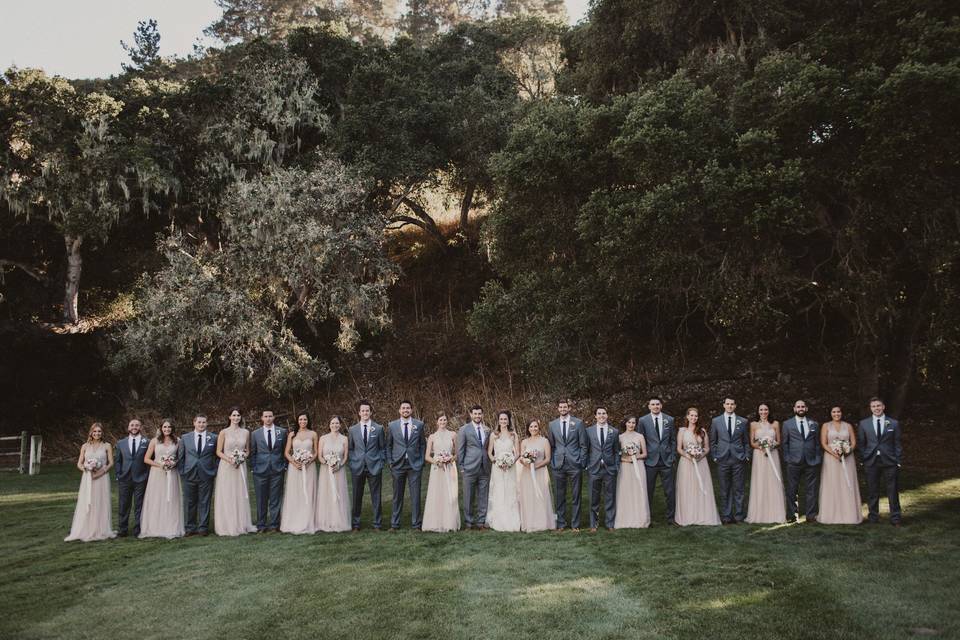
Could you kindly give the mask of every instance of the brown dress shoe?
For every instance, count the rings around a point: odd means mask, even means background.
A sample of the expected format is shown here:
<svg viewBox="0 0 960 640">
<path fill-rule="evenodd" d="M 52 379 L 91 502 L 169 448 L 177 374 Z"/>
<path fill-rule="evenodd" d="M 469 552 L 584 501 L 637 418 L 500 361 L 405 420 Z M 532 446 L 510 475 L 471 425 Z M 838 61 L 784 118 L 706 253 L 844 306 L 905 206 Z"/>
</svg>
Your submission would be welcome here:
<svg viewBox="0 0 960 640">
<path fill-rule="evenodd" d="M 589 533 L 595 533 L 597 532 L 597 528 L 595 527 L 591 527 L 589 531 L 591 532 Z"/>
</svg>

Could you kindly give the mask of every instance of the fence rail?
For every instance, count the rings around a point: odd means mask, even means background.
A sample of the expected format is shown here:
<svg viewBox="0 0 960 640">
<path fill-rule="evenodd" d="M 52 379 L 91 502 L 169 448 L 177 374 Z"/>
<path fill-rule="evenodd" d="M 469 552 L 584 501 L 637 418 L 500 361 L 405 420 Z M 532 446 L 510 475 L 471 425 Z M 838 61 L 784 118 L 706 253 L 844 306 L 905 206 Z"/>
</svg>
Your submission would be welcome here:
<svg viewBox="0 0 960 640">
<path fill-rule="evenodd" d="M 26 430 L 19 435 L 11 436 L 0 436 L 0 462 L 3 462 L 6 458 L 16 456 L 18 463 L 16 467 L 0 467 L 5 470 L 17 469 L 19 473 L 24 474 L 35 475 L 39 473 L 42 453 L 42 436 L 38 435 L 30 436 Z M 19 448 L 7 448 L 4 443 L 19 443 Z"/>
</svg>

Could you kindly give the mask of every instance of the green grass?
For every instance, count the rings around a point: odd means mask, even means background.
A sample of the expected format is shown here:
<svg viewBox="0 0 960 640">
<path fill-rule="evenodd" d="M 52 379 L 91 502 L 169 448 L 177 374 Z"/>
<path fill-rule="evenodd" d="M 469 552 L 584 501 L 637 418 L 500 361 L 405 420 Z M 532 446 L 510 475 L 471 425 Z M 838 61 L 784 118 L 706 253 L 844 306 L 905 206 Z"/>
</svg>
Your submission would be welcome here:
<svg viewBox="0 0 960 640">
<path fill-rule="evenodd" d="M 537 635 L 552 638 L 849 638 L 960 637 L 956 584 L 960 574 L 960 479 L 905 478 L 905 526 L 830 527 L 821 525 L 747 526 L 676 529 L 662 526 L 662 503 L 655 504 L 654 527 L 645 531 L 521 534 L 466 532 L 447 534 L 383 533 L 249 536 L 234 539 L 196 538 L 169 541 L 125 539 L 93 543 L 66 543 L 79 478 L 75 468 L 47 465 L 39 477 L 0 474 L 0 638 L 321 638 L 513 638 Z M 390 502 L 389 474 L 385 474 L 384 506 Z"/>
</svg>

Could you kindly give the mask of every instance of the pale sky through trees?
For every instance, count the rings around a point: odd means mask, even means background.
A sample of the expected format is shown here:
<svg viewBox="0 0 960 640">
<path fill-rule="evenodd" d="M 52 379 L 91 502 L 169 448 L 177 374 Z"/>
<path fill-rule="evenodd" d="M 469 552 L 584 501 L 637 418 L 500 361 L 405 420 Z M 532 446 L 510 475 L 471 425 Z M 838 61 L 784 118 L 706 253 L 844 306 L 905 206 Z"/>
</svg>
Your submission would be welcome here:
<svg viewBox="0 0 960 640">
<path fill-rule="evenodd" d="M 188 55 L 198 38 L 206 45 L 214 44 L 203 36 L 202 30 L 220 15 L 214 0 L 52 0 L 0 0 L 0 72 L 11 66 L 43 68 L 48 74 L 74 78 L 106 77 L 121 72 L 121 63 L 128 60 L 120 45 L 121 39 L 131 44 L 138 21 L 153 18 L 157 20 L 161 38 L 161 55 Z M 589 0 L 565 0 L 570 23 L 575 23 L 585 14 Z"/>
</svg>

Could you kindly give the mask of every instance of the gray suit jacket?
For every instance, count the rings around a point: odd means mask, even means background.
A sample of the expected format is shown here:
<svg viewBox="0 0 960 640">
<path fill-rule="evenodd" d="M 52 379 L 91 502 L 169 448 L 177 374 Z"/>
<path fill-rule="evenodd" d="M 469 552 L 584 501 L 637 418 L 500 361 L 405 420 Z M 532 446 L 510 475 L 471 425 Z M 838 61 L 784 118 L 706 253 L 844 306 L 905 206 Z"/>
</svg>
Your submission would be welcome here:
<svg viewBox="0 0 960 640">
<path fill-rule="evenodd" d="M 607 435 L 602 446 L 600 442 L 596 423 L 584 429 L 584 440 L 586 444 L 587 462 L 586 468 L 592 477 L 606 473 L 615 474 L 619 471 L 621 460 L 621 452 L 619 440 L 619 430 L 608 424 Z"/>
<path fill-rule="evenodd" d="M 484 435 L 482 445 L 478 440 L 475 426 L 471 420 L 460 428 L 457 438 L 457 463 L 461 473 L 465 475 L 489 475 L 492 464 L 487 453 L 487 446 L 491 434 L 490 429 L 482 425 Z"/>
<path fill-rule="evenodd" d="M 212 480 L 217 474 L 219 460 L 216 455 L 217 433 L 205 431 L 205 440 L 202 451 L 198 452 L 196 444 L 196 431 L 191 431 L 182 435 L 178 442 L 177 457 L 179 473 L 186 481 L 199 482 Z"/>
<path fill-rule="evenodd" d="M 820 425 L 815 421 L 807 418 L 807 436 L 805 440 L 796 420 L 794 416 L 784 422 L 781 428 L 781 449 L 784 460 L 789 464 L 795 464 L 819 465 L 822 463 L 823 451 L 820 442 Z"/>
<path fill-rule="evenodd" d="M 567 439 L 564 441 L 562 419 L 558 417 L 549 423 L 546 435 L 551 447 L 552 454 L 551 461 L 551 467 L 558 470 L 562 469 L 567 460 L 571 461 L 575 466 L 581 469 L 585 468 L 586 462 L 583 421 L 573 416 L 568 416 L 567 433 Z"/>
<path fill-rule="evenodd" d="M 116 444 L 114 455 L 116 480 L 125 482 L 142 483 L 147 481 L 150 467 L 145 462 L 145 455 L 148 449 L 150 439 L 141 435 L 138 449 L 135 453 L 131 453 L 129 439 L 124 437 Z"/>
<path fill-rule="evenodd" d="M 858 428 L 858 449 L 864 465 L 871 466 L 877 463 L 887 465 L 893 464 L 900 465 L 902 457 L 901 436 L 901 429 L 898 420 L 887 417 L 882 425 L 882 434 L 878 441 L 876 431 L 875 418 L 871 416 L 860 421 Z"/>
<path fill-rule="evenodd" d="M 348 452 L 349 464 L 352 474 L 362 473 L 365 467 L 370 475 L 380 475 L 387 460 L 387 444 L 385 430 L 380 424 L 371 421 L 368 431 L 368 443 L 364 445 L 362 425 L 358 423 L 350 427 L 348 437 Z"/>
<path fill-rule="evenodd" d="M 746 418 L 735 414 L 735 425 L 732 439 L 728 430 L 724 413 L 712 419 L 710 430 L 710 453 L 715 462 L 721 463 L 738 462 L 747 462 L 750 458 L 752 450 L 749 443 L 749 423 Z"/>
<path fill-rule="evenodd" d="M 249 442 L 250 450 L 249 464 L 254 475 L 259 476 L 265 476 L 279 474 L 286 471 L 288 464 L 284 454 L 286 444 L 287 430 L 274 424 L 274 440 L 272 449 L 268 447 L 265 428 L 261 427 L 251 433 Z"/>
<path fill-rule="evenodd" d="M 662 466 L 672 466 L 676 458 L 676 435 L 673 417 L 661 412 L 659 416 L 663 434 L 662 440 L 659 432 L 654 425 L 653 415 L 649 413 L 639 419 L 639 429 L 646 441 L 648 456 L 646 460 L 646 465 L 651 467 Z"/>
<path fill-rule="evenodd" d="M 402 465 L 405 459 L 413 470 L 419 471 L 423 468 L 427 439 L 423 422 L 411 417 L 409 421 L 411 425 L 408 439 L 405 441 L 402 425 L 402 420 L 398 419 L 389 423 L 386 432 L 388 448 L 388 456 L 391 467 Z"/>
</svg>

